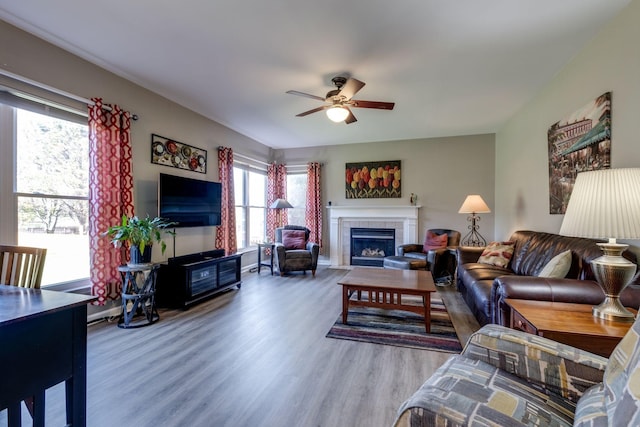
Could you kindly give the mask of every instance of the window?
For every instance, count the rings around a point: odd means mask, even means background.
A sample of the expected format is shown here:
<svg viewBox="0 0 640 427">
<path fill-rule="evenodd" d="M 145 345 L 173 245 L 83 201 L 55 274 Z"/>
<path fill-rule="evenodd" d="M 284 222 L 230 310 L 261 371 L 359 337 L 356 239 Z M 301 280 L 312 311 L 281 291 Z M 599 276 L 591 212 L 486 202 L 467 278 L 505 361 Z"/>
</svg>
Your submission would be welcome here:
<svg viewBox="0 0 640 427">
<path fill-rule="evenodd" d="M 265 240 L 266 218 L 266 172 L 250 170 L 239 166 L 234 166 L 234 191 L 235 203 L 236 223 L 237 245 L 238 249 L 247 248 Z"/>
<path fill-rule="evenodd" d="M 306 222 L 306 202 L 307 180 L 307 173 L 287 173 L 287 201 L 294 207 L 287 210 L 288 220 L 288 224 L 305 226 Z"/>
<path fill-rule="evenodd" d="M 11 184 L 2 183 L 3 200 L 9 200 L 9 207 L 1 212 L 10 218 L 0 224 L 5 241 L 23 246 L 46 247 L 47 253 L 41 286 L 87 279 L 89 275 L 88 211 L 89 165 L 87 121 L 85 117 L 21 99 L 2 91 L 2 98 L 7 104 L 0 104 L 0 133 L 1 145 L 7 154 L 0 162 L 0 167 L 13 172 L 1 176 Z M 8 193 L 12 193 L 14 197 L 4 197 Z"/>
</svg>

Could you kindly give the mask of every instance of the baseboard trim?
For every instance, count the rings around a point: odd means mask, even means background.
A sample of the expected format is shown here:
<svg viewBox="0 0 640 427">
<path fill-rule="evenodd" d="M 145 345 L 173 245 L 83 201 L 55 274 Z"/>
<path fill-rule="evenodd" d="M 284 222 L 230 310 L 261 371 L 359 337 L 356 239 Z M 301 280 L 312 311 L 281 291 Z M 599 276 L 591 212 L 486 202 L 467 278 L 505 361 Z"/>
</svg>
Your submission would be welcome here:
<svg viewBox="0 0 640 427">
<path fill-rule="evenodd" d="M 112 308 L 87 315 L 87 323 L 89 323 L 100 320 L 106 318 L 115 317 L 120 315 L 122 308 L 120 307 L 112 307 Z"/>
</svg>

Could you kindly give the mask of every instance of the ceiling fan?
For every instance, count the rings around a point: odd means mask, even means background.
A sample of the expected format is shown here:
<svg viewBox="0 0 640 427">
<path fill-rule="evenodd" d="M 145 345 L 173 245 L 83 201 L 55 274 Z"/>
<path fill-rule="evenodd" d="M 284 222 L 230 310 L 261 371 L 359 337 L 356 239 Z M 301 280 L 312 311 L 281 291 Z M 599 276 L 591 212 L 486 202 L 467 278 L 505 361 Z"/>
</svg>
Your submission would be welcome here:
<svg viewBox="0 0 640 427">
<path fill-rule="evenodd" d="M 286 93 L 310 98 L 325 102 L 325 105 L 312 109 L 296 115 L 298 117 L 302 117 L 319 111 L 326 110 L 326 113 L 330 120 L 337 122 L 343 121 L 347 124 L 353 123 L 357 121 L 350 108 L 350 107 L 361 108 L 369 108 L 387 110 L 393 110 L 395 103 L 389 102 L 368 101 L 351 99 L 355 94 L 365 86 L 365 83 L 356 79 L 338 76 L 333 78 L 332 82 L 337 88 L 328 92 L 324 98 L 319 96 L 309 94 L 289 89 Z"/>
</svg>

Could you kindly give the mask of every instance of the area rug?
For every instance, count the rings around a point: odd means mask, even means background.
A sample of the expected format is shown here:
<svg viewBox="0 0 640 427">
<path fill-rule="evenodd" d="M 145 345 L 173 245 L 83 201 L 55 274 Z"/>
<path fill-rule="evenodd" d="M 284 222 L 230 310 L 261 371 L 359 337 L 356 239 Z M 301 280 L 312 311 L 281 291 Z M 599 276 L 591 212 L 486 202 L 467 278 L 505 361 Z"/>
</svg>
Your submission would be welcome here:
<svg viewBox="0 0 640 427">
<path fill-rule="evenodd" d="M 452 353 L 459 353 L 462 348 L 445 307 L 441 299 L 433 294 L 431 301 L 431 334 L 425 333 L 424 319 L 419 315 L 411 312 L 396 310 L 385 310 L 377 308 L 363 307 L 350 307 L 346 326 L 342 322 L 342 313 L 325 337 L 379 344 L 413 348 Z"/>
</svg>

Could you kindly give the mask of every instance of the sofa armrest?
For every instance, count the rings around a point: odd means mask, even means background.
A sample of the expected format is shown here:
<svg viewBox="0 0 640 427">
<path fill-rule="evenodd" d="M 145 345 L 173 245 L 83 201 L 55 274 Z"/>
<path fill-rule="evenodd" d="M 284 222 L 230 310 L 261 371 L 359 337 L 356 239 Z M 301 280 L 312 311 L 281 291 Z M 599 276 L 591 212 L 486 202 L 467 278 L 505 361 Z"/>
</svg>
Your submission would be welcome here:
<svg viewBox="0 0 640 427">
<path fill-rule="evenodd" d="M 457 261 L 458 265 L 461 265 L 469 263 L 476 263 L 481 255 L 485 248 L 481 247 L 457 246 Z"/>
<path fill-rule="evenodd" d="M 476 360 L 481 360 L 503 370 L 511 373 L 539 387 L 547 393 L 558 395 L 575 403 L 589 387 L 602 382 L 608 359 L 585 351 L 538 336 L 496 325 L 485 325 L 470 337 L 461 355 Z"/>
<path fill-rule="evenodd" d="M 604 294 L 597 282 L 573 279 L 560 279 L 511 275 L 498 277 L 493 281 L 490 298 L 493 309 L 491 322 L 505 326 L 509 326 L 511 308 L 505 302 L 506 298 L 557 302 L 564 302 L 590 304 L 599 304 L 604 298 Z"/>
<path fill-rule="evenodd" d="M 419 244 L 404 244 L 406 245 L 401 245 L 396 248 L 397 255 L 400 256 L 404 256 L 405 253 L 414 252 L 423 252 L 423 245 Z"/>
</svg>

